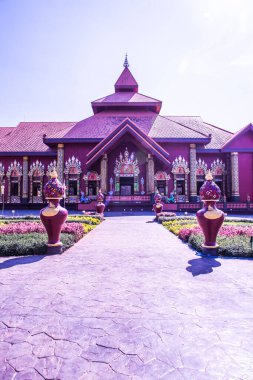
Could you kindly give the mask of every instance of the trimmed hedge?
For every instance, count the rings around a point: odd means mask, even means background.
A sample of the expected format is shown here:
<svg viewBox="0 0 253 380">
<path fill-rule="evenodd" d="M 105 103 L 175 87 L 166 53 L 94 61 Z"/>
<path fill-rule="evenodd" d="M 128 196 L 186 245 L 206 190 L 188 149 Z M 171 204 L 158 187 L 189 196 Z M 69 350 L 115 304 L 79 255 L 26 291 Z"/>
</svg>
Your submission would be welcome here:
<svg viewBox="0 0 253 380">
<path fill-rule="evenodd" d="M 0 256 L 14 256 L 37 255 L 42 255 L 46 254 L 46 250 L 47 248 L 46 244 L 48 240 L 47 234 L 43 233 L 30 233 L 26 234 L 16 234 L 0 235 Z M 63 244 L 63 251 L 69 248 L 74 245 L 75 241 L 75 236 L 71 234 L 65 233 L 61 233 L 61 240 Z"/>
</svg>

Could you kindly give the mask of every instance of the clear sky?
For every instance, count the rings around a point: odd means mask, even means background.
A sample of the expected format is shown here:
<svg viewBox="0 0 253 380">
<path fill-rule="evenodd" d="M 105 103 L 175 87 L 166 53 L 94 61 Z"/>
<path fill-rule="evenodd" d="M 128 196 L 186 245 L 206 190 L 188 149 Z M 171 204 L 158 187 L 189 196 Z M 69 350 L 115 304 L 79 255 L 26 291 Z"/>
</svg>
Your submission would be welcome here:
<svg viewBox="0 0 253 380">
<path fill-rule="evenodd" d="M 92 115 L 90 102 L 115 91 L 113 85 L 122 71 L 125 52 L 128 52 L 130 68 L 138 83 L 140 92 L 163 101 L 161 115 L 200 115 L 207 122 L 235 131 L 253 121 L 253 0 L 245 0 L 103 0 L 0 0 L 0 126 L 15 126 L 21 121 L 77 121 Z"/>
</svg>

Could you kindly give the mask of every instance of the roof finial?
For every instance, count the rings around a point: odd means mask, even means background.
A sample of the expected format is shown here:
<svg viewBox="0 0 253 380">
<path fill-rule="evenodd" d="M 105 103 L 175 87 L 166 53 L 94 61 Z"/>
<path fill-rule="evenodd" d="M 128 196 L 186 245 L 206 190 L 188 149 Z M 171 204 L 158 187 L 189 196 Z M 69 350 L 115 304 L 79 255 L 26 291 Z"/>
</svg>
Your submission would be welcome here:
<svg viewBox="0 0 253 380">
<path fill-rule="evenodd" d="M 126 52 L 126 54 L 123 66 L 126 68 L 130 67 L 129 66 L 128 60 L 127 56 L 128 58 L 127 54 Z"/>
</svg>

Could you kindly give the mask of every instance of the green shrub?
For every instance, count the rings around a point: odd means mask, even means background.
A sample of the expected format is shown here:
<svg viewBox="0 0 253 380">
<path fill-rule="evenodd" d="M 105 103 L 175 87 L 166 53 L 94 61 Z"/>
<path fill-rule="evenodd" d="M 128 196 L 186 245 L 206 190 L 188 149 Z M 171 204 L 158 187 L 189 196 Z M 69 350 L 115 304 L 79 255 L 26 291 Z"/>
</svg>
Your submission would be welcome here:
<svg viewBox="0 0 253 380">
<path fill-rule="evenodd" d="M 46 254 L 47 245 L 46 247 L 47 239 L 47 234 L 35 233 L 30 233 L 28 234 L 18 234 L 0 235 L 0 256 L 12 256 L 35 255 L 41 255 Z M 61 236 L 61 240 L 63 244 L 63 251 L 74 245 L 75 241 L 74 235 L 62 233 Z"/>
<path fill-rule="evenodd" d="M 218 234 L 217 241 L 218 246 L 219 244 L 218 254 L 223 256 L 242 257 L 253 257 L 253 252 L 251 248 L 250 240 L 250 236 L 239 235 L 231 237 L 232 236 L 219 236 Z M 204 241 L 204 235 L 191 234 L 188 243 L 194 248 L 198 251 L 202 250 L 201 246 Z"/>
</svg>

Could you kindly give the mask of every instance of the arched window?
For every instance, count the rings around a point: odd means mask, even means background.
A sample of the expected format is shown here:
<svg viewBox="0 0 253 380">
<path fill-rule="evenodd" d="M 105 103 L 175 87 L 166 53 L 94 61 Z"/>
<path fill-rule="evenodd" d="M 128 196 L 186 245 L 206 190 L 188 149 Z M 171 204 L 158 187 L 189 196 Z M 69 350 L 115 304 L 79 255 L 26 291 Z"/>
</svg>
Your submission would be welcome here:
<svg viewBox="0 0 253 380">
<path fill-rule="evenodd" d="M 177 202 L 183 202 L 188 201 L 188 182 L 187 184 L 189 171 L 188 164 L 188 163 L 181 155 L 173 161 L 172 166 L 172 171 L 174 178 L 174 190 L 175 198 Z"/>
<path fill-rule="evenodd" d="M 78 203 L 80 199 L 80 175 L 82 171 L 81 168 L 81 162 L 74 156 L 71 157 L 73 158 L 70 158 L 66 161 L 65 166 L 64 172 L 66 179 L 66 202 L 71 203 Z"/>
<path fill-rule="evenodd" d="M 159 171 L 155 174 L 154 178 L 155 194 L 157 191 L 157 189 L 162 196 L 162 194 L 168 196 L 168 182 L 170 179 L 170 175 L 168 174 L 164 171 Z"/>
<path fill-rule="evenodd" d="M 29 203 L 43 203 L 43 184 L 44 170 L 44 166 L 41 162 L 37 161 L 30 165 L 30 170 L 28 174 L 29 176 L 30 182 L 30 186 Z"/>
<path fill-rule="evenodd" d="M 220 187 L 222 196 L 226 195 L 225 194 L 226 189 L 225 188 L 225 165 L 222 160 L 221 161 L 218 157 L 211 165 L 211 170 L 214 180 L 217 184 Z"/>
<path fill-rule="evenodd" d="M 9 165 L 6 176 L 7 176 L 8 182 L 8 202 L 11 203 L 20 203 L 21 201 L 21 183 L 22 171 L 22 167 L 19 162 L 15 161 Z"/>
<path fill-rule="evenodd" d="M 197 191 L 197 195 L 199 195 L 199 193 L 200 189 L 203 184 L 205 180 L 205 176 L 207 172 L 207 165 L 203 159 L 202 161 L 200 157 L 196 162 L 196 173 Z"/>
<path fill-rule="evenodd" d="M 96 171 L 89 171 L 83 178 L 85 182 L 85 195 L 90 197 L 95 196 L 98 194 L 100 185 L 100 177 Z"/>
</svg>

